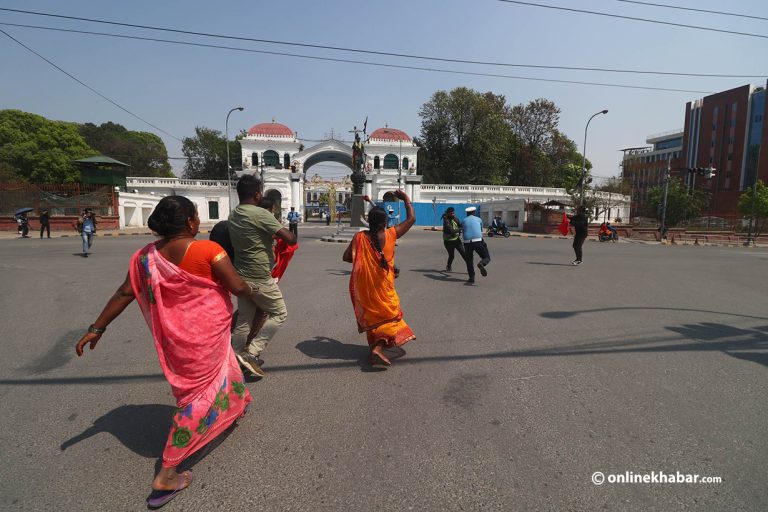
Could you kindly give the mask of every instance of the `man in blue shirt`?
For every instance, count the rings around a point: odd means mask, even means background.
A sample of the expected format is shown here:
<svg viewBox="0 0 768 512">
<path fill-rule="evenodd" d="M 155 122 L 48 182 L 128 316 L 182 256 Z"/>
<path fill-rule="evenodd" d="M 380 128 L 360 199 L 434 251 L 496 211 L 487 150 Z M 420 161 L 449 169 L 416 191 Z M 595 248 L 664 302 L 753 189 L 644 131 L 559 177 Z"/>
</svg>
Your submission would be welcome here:
<svg viewBox="0 0 768 512">
<path fill-rule="evenodd" d="M 290 211 L 287 215 L 287 219 L 289 224 L 289 230 L 295 234 L 296 238 L 298 235 L 298 225 L 300 218 L 300 213 L 296 212 L 294 207 L 290 207 Z"/>
<path fill-rule="evenodd" d="M 467 270 L 469 275 L 467 283 L 472 284 L 474 280 L 475 273 L 473 263 L 474 252 L 477 252 L 481 260 L 477 265 L 482 276 L 487 276 L 486 266 L 491 260 L 487 246 L 482 237 L 482 222 L 480 218 L 476 216 L 476 207 L 468 207 L 466 210 L 466 217 L 461 223 L 463 235 L 463 239 L 466 257 Z"/>
<path fill-rule="evenodd" d="M 391 205 L 388 206 L 387 215 L 387 227 L 392 227 L 396 225 L 397 225 L 399 219 L 398 218 L 395 214 L 394 209 Z"/>
</svg>

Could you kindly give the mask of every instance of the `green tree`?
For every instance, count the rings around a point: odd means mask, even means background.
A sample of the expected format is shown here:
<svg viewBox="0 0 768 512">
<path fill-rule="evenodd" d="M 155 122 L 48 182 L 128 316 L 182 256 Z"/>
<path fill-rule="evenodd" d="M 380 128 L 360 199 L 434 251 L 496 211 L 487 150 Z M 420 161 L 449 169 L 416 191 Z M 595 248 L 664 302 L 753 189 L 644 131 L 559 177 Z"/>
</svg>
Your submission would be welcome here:
<svg viewBox="0 0 768 512">
<path fill-rule="evenodd" d="M 80 126 L 80 132 L 89 145 L 103 154 L 122 161 L 130 165 L 129 176 L 144 176 L 173 177 L 165 145 L 158 135 L 147 132 L 127 130 L 123 125 L 107 122 L 98 126 L 89 122 Z"/>
<path fill-rule="evenodd" d="M 545 186 L 553 166 L 546 165 L 545 172 L 541 172 L 548 155 L 559 150 L 552 148 L 556 137 L 563 137 L 557 129 L 559 121 L 560 109 L 552 101 L 542 98 L 530 101 L 527 105 L 519 104 L 511 108 L 507 117 L 511 129 L 517 139 L 515 162 L 510 174 L 510 183 L 540 186 Z"/>
<path fill-rule="evenodd" d="M 752 220 L 753 224 L 754 236 L 757 237 L 763 232 L 768 216 L 768 188 L 763 184 L 762 180 L 758 180 L 756 187 L 756 194 L 754 194 L 755 189 L 751 187 L 744 192 L 740 197 L 737 209 L 747 219 Z M 755 198 L 753 210 L 753 194 Z"/>
<path fill-rule="evenodd" d="M 554 130 L 551 139 L 540 163 L 538 186 L 563 188 L 570 190 L 576 187 L 581 177 L 582 155 L 578 152 L 575 142 L 570 139 L 558 130 Z M 593 164 L 587 160 L 586 165 L 588 178 Z"/>
<path fill-rule="evenodd" d="M 505 184 L 507 180 L 508 155 L 512 138 L 511 130 L 506 122 L 507 108 L 504 97 L 490 92 L 482 93 L 462 87 L 447 91 L 438 91 L 421 108 L 419 114 L 422 119 L 421 139 L 424 150 L 420 166 L 427 182 L 477 184 L 482 183 Z"/>
<path fill-rule="evenodd" d="M 23 180 L 36 183 L 72 183 L 80 180 L 80 172 L 73 162 L 78 159 L 98 154 L 85 141 L 79 132 L 78 124 L 49 120 L 41 116 L 17 110 L 1 110 L 0 115 L 0 163 L 4 164 L 4 169 L 13 169 L 16 175 Z"/>
<path fill-rule="evenodd" d="M 5 162 L 0 162 L 0 183 L 9 183 L 25 181 L 16 168 L 9 164 Z"/>
<path fill-rule="evenodd" d="M 203 127 L 195 127 L 195 137 L 188 137 L 183 139 L 182 152 L 187 159 L 182 177 L 189 179 L 199 179 L 222 180 L 227 178 L 226 151 L 226 141 L 222 133 L 216 130 Z M 241 149 L 238 141 L 229 141 L 232 172 L 231 178 L 235 177 L 234 170 L 240 168 L 241 154 Z"/>
<path fill-rule="evenodd" d="M 666 212 L 666 226 L 677 226 L 699 216 L 704 206 L 708 202 L 709 194 L 699 190 L 688 191 L 678 179 L 669 179 Z M 645 216 L 654 217 L 661 221 L 664 192 L 664 186 L 649 189 L 646 204 Z"/>
</svg>

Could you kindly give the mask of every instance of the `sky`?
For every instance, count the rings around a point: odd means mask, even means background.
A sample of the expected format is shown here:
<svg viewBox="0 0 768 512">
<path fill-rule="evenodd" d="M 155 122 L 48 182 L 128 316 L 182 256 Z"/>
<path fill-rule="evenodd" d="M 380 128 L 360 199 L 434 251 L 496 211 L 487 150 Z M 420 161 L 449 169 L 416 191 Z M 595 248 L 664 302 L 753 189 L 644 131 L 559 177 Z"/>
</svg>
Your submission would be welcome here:
<svg viewBox="0 0 768 512">
<path fill-rule="evenodd" d="M 0 28 L 92 88 L 167 133 L 162 132 L 118 108 L 0 33 L 0 109 L 17 109 L 64 121 L 101 123 L 113 121 L 130 129 L 153 132 L 164 139 L 176 173 L 184 169 L 180 139 L 194 135 L 195 126 L 224 130 L 227 111 L 240 105 L 246 110 L 230 114 L 229 137 L 255 124 L 275 120 L 298 132 L 300 139 L 321 140 L 333 132 L 345 138 L 368 117 L 368 132 L 388 124 L 418 138 L 421 130 L 420 108 L 435 92 L 462 86 L 503 95 L 510 106 L 545 97 L 561 107 L 560 129 L 583 149 L 585 124 L 592 114 L 608 108 L 609 114 L 597 116 L 589 126 L 586 150 L 596 176 L 618 176 L 622 148 L 645 145 L 646 136 L 684 127 L 685 102 L 746 84 L 766 85 L 768 38 L 748 37 L 547 9 L 492 0 L 284 1 L 217 2 L 190 0 L 111 2 L 92 0 L 4 0 L 0 7 L 239 37 L 454 59 L 507 63 L 754 76 L 726 78 L 685 77 L 492 66 L 431 61 L 187 35 L 0 11 L 0 22 L 139 36 L 338 59 L 536 78 L 687 90 L 700 92 L 657 91 L 424 71 L 60 32 L 4 25 Z M 681 11 L 614 0 L 530 0 L 537 3 L 758 34 L 768 35 L 768 21 Z M 763 0 L 655 0 L 659 3 L 768 17 L 768 4 Z M 347 169 L 331 162 L 308 170 L 330 178 L 347 175 Z"/>
</svg>

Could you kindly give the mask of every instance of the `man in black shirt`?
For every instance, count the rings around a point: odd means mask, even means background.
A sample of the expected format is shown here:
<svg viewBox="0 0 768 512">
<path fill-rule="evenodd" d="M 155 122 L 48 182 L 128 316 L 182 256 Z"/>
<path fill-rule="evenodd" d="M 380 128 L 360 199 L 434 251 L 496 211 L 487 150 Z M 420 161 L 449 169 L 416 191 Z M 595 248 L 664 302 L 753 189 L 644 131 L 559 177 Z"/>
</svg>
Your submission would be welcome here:
<svg viewBox="0 0 768 512">
<path fill-rule="evenodd" d="M 573 244 L 576 259 L 571 264 L 575 266 L 582 264 L 582 246 L 588 234 L 588 220 L 585 214 L 585 207 L 579 207 L 576 214 L 572 216 L 568 216 L 571 225 L 574 229 L 575 233 Z"/>
<path fill-rule="evenodd" d="M 50 232 L 50 215 L 47 209 L 43 210 L 39 218 L 40 226 L 40 237 L 42 240 L 43 236 L 44 230 L 47 231 L 47 238 L 51 239 Z"/>
</svg>

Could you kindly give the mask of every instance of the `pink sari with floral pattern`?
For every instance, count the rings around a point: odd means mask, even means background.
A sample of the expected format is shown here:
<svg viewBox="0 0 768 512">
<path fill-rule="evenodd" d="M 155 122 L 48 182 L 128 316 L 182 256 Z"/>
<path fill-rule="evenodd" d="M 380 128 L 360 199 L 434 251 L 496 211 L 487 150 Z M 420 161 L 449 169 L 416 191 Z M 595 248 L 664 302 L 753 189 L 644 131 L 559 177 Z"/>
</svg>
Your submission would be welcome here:
<svg viewBox="0 0 768 512">
<path fill-rule="evenodd" d="M 151 243 L 133 255 L 130 267 L 130 278 L 137 301 L 153 336 L 161 367 L 170 385 L 177 402 L 177 408 L 163 455 L 163 466 L 171 468 L 204 446 L 243 415 L 247 404 L 252 401 L 231 345 L 230 330 L 232 307 L 229 292 L 216 282 L 189 273 L 166 260 Z"/>
</svg>

